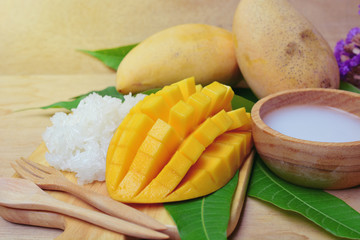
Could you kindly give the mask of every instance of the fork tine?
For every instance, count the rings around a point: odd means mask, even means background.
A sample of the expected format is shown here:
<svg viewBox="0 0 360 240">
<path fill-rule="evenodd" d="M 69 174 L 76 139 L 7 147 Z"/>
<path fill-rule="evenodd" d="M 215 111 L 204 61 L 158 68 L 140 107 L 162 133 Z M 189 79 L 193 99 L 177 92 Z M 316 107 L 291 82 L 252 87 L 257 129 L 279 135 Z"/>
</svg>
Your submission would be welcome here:
<svg viewBox="0 0 360 240">
<path fill-rule="evenodd" d="M 30 160 L 26 159 L 22 157 L 21 156 L 21 160 L 35 168 L 36 168 L 44 172 L 44 173 L 51 174 L 59 174 L 59 173 L 61 174 L 62 173 L 54 168 L 46 166 L 42 164 L 37 163 Z"/>
<path fill-rule="evenodd" d="M 38 177 L 42 178 L 50 174 L 48 173 L 43 171 L 37 168 L 27 161 L 23 159 L 18 159 L 20 160 L 15 160 L 16 163 L 24 169 L 32 174 L 37 176 Z"/>
<path fill-rule="evenodd" d="M 36 181 L 38 178 L 38 177 L 25 170 L 24 168 L 19 165 L 18 165 L 11 163 L 10 163 L 12 167 L 21 177 L 32 181 Z"/>
<path fill-rule="evenodd" d="M 44 172 L 44 173 L 51 174 L 55 175 L 60 177 L 61 176 L 65 176 L 60 171 L 55 168 L 49 167 L 39 163 L 37 163 L 28 159 L 21 157 L 22 160 L 28 164 Z"/>
<path fill-rule="evenodd" d="M 41 171 L 49 174 L 50 172 L 49 170 L 50 168 L 44 165 L 36 163 L 30 160 L 26 159 L 22 157 L 21 156 L 20 160 L 27 164 L 28 165 L 29 165 L 37 169 L 41 170 Z"/>
</svg>

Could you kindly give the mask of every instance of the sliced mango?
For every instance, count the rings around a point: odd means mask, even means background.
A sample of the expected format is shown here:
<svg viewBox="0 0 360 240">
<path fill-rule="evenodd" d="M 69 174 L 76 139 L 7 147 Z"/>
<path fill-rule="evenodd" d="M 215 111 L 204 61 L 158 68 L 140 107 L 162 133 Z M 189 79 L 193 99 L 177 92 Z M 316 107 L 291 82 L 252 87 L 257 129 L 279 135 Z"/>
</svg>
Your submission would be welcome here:
<svg viewBox="0 0 360 240">
<path fill-rule="evenodd" d="M 198 195 L 203 196 L 215 191 L 225 185 L 231 178 L 235 174 L 236 170 L 240 167 L 242 162 L 249 153 L 243 154 L 242 158 L 239 158 L 240 153 L 244 148 L 249 150 L 252 145 L 251 138 L 248 137 L 249 132 L 243 133 L 245 132 L 234 132 L 230 134 L 226 133 L 223 134 L 214 141 L 204 152 L 197 161 L 190 169 L 174 191 L 166 197 L 166 201 L 176 201 L 180 195 L 183 200 L 192 198 L 193 192 L 196 191 Z M 201 188 L 199 186 L 207 186 Z M 193 189 L 190 191 L 187 189 Z"/>
<path fill-rule="evenodd" d="M 217 82 L 214 82 L 204 87 L 201 92 L 210 97 L 212 101 L 211 100 L 210 113 L 211 115 L 215 114 L 217 112 L 222 109 L 228 108 L 228 106 L 226 104 L 225 106 L 223 105 L 225 96 L 229 88 L 226 86 Z"/>
<path fill-rule="evenodd" d="M 154 123 L 154 122 L 151 118 L 144 114 L 139 113 L 132 115 L 130 120 L 122 123 L 126 124 L 126 128 L 122 127 L 118 128 L 113 138 L 117 141 L 111 141 L 109 147 L 107 155 L 106 180 L 107 178 L 109 183 L 108 187 L 114 190 L 118 185 L 125 175 L 129 168 L 135 155 L 137 150 L 146 136 L 147 131 L 151 129 Z"/>
<path fill-rule="evenodd" d="M 170 86 L 165 86 L 162 90 L 155 93 L 155 95 L 162 96 L 166 101 L 169 107 L 170 108 L 178 102 L 178 101 L 183 100 L 184 100 L 179 86 L 177 85 L 168 85 Z"/>
<path fill-rule="evenodd" d="M 196 163 L 196 162 L 206 149 L 216 138 L 226 131 L 231 124 L 231 120 L 229 116 L 227 121 L 222 122 L 219 127 L 216 123 L 217 119 L 226 118 L 227 112 L 222 111 L 210 118 L 198 127 L 194 133 L 188 136 L 180 145 L 177 152 L 172 157 L 169 162 L 148 186 L 144 193 L 140 194 L 139 198 L 145 198 L 150 195 L 155 195 L 159 197 L 164 197 L 174 189 L 180 182 L 186 174 L 192 165 Z M 154 185 L 159 183 L 162 183 L 167 189 L 167 191 L 161 188 L 154 187 Z M 209 130 L 213 131 L 211 135 L 207 136 Z M 165 179 L 169 179 L 172 178 L 170 181 Z"/>
<path fill-rule="evenodd" d="M 118 195 L 122 192 L 128 196 L 131 197 L 135 195 L 147 185 L 151 179 L 153 179 L 168 161 L 170 156 L 174 153 L 181 140 L 179 136 L 173 128 L 165 122 L 160 119 L 159 118 L 148 132 L 144 140 L 138 149 L 131 152 L 136 153 L 126 175 L 118 187 Z M 129 190 L 128 186 L 131 182 L 131 187 Z"/>
<path fill-rule="evenodd" d="M 136 198 L 137 201 L 143 201 L 150 198 L 157 202 L 162 202 L 162 199 L 170 193 L 172 192 L 175 187 L 179 184 L 186 173 L 190 168 L 194 162 L 180 152 L 178 150 L 173 156 L 169 162 L 156 177 L 150 183 Z"/>
<path fill-rule="evenodd" d="M 165 121 L 167 121 L 169 113 L 169 107 L 164 97 L 160 95 L 156 95 L 154 94 L 150 96 L 151 98 L 146 100 L 141 106 L 140 108 L 142 113 L 146 114 L 150 117 L 155 121 L 159 118 Z"/>
<path fill-rule="evenodd" d="M 177 132 L 182 138 L 184 138 L 188 135 L 190 131 L 193 126 L 194 120 L 193 115 L 195 110 L 194 109 L 191 105 L 185 103 L 185 102 L 181 100 L 173 106 L 170 110 L 169 117 L 169 123 Z"/>
<path fill-rule="evenodd" d="M 211 99 L 210 97 L 199 91 L 198 91 L 192 95 L 188 98 L 186 103 L 190 105 L 194 108 L 194 113 L 192 117 L 194 118 L 194 125 L 196 126 L 207 118 L 209 114 Z"/>
<path fill-rule="evenodd" d="M 138 203 L 152 203 L 176 201 L 199 197 L 215 191 L 225 185 L 233 176 L 251 150 L 252 146 L 251 125 L 251 118 L 244 108 L 232 110 L 231 103 L 234 93 L 230 87 L 214 82 L 206 86 L 195 85 L 195 79 L 191 77 L 165 87 L 157 92 L 146 97 L 133 108 L 120 125 L 111 140 L 107 154 L 106 173 L 106 184 L 110 196 L 118 201 Z"/>
<path fill-rule="evenodd" d="M 239 108 L 228 113 L 233 122 L 232 127 L 231 125 L 230 130 L 238 129 L 245 130 L 250 130 L 251 128 L 251 121 L 250 117 L 246 112 L 245 108 L 243 107 L 244 108 Z"/>
<path fill-rule="evenodd" d="M 196 91 L 197 92 L 201 91 L 203 87 L 202 86 L 201 84 L 197 84 L 195 87 Z"/>
<path fill-rule="evenodd" d="M 174 151 L 180 143 L 181 141 L 181 137 L 180 137 L 172 126 L 165 122 L 160 119 L 158 119 L 149 131 L 148 136 L 152 137 L 167 146 L 169 153 L 173 153 Z"/>
<path fill-rule="evenodd" d="M 183 96 L 184 101 L 186 101 L 188 97 L 192 95 L 192 94 L 196 92 L 195 78 L 194 77 L 190 77 L 186 79 L 183 79 L 185 80 L 172 84 L 179 86 L 181 92 Z"/>
</svg>

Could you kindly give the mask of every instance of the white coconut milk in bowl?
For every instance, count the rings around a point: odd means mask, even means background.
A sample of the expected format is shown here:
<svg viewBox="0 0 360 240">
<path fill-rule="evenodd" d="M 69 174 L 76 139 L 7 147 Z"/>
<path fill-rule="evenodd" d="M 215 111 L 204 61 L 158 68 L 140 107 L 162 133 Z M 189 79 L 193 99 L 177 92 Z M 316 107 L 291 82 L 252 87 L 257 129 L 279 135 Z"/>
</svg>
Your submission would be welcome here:
<svg viewBox="0 0 360 240">
<path fill-rule="evenodd" d="M 342 189 L 360 185 L 360 94 L 339 90 L 331 89 L 312 88 L 291 90 L 270 95 L 258 101 L 254 106 L 251 113 L 253 121 L 253 132 L 254 140 L 257 151 L 267 166 L 280 177 L 295 184 L 308 187 L 324 189 Z"/>
</svg>

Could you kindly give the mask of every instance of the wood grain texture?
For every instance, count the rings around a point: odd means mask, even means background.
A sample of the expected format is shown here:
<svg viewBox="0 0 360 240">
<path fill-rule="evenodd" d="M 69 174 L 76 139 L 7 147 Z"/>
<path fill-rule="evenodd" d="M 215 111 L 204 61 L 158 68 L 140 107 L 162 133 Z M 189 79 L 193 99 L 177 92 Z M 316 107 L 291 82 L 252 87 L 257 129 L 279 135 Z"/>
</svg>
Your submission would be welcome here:
<svg viewBox="0 0 360 240">
<path fill-rule="evenodd" d="M 114 47 L 139 41 L 152 34 L 167 27 L 182 23 L 199 22 L 231 29 L 233 14 L 238 2 L 234 0 L 221 2 L 213 0 L 185 1 L 158 1 L 122 0 L 107 2 L 93 0 L 89 1 L 73 0 L 57 0 L 49 2 L 45 0 L 1 0 L 0 5 L 0 48 L 1 52 L 0 63 L 0 177 L 11 177 L 14 173 L 9 163 L 21 157 L 27 157 L 38 147 L 42 140 L 41 135 L 50 124 L 49 119 L 56 110 L 34 110 L 22 112 L 13 112 L 17 109 L 47 105 L 59 101 L 93 90 L 99 90 L 115 84 L 115 73 L 96 60 L 76 51 L 76 49 L 87 49 L 91 50 Z M 315 239 L 324 240 L 336 238 L 317 226 L 297 214 L 281 210 L 271 205 L 252 198 L 247 198 L 240 221 L 230 239 Z M 333 48 L 339 39 L 344 38 L 351 27 L 359 26 L 360 18 L 358 14 L 358 0 L 290 0 L 318 29 Z M 44 240 L 53 239 L 61 234 L 61 230 L 13 224 L 0 218 L 0 239 L 23 240 Z M 355 210 L 360 211 L 360 188 L 346 190 L 328 191 L 350 204 Z"/>
<path fill-rule="evenodd" d="M 168 27 L 184 23 L 206 23 L 230 29 L 232 18 L 231 11 L 239 0 L 223 1 L 220 8 L 217 0 L 182 1 L 136 0 L 99 1 L 95 0 L 86 1 L 80 0 L 56 0 L 51 2 L 44 0 L 29 1 L 15 0 L 5 0 L 0 2 L 0 28 L 2 33 L 0 39 L 0 48 L 2 52 L 0 59 L 0 73 L 5 74 L 43 74 L 108 73 L 112 71 L 96 60 L 75 50 L 80 49 L 93 50 L 120 46 L 139 42 L 152 34 Z"/>
<path fill-rule="evenodd" d="M 79 0 L 55 0 L 51 1 L 41 0 L 1 0 L 0 5 L 0 51 L 0 74 L 100 74 L 113 72 L 95 59 L 75 50 L 80 49 L 94 50 L 121 46 L 138 42 L 155 33 L 168 27 L 184 23 L 205 23 L 231 30 L 234 12 L 239 0 L 218 1 L 214 0 L 178 1 L 142 0 L 127 0 L 103 1 L 91 0 L 87 1 Z M 347 0 L 346 3 L 342 0 L 289 0 L 292 4 L 312 22 L 328 41 L 331 47 L 335 46 L 336 41 L 345 37 L 346 33 L 360 21 L 360 17 L 357 13 L 358 0 Z"/>
</svg>

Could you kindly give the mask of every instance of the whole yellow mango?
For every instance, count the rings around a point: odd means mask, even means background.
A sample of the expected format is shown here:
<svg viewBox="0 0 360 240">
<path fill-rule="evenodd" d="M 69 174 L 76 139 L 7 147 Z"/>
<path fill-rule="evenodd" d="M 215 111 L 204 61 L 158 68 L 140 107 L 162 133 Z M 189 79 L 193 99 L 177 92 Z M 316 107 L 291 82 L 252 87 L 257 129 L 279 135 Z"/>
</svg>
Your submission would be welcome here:
<svg viewBox="0 0 360 240">
<path fill-rule="evenodd" d="M 308 20 L 303 16 L 286 0 L 240 0 L 234 16 L 233 25 L 233 29 L 236 53 L 237 60 L 241 71 L 248 85 L 259 98 L 264 97 L 272 93 L 284 90 L 300 88 L 339 88 L 339 69 L 331 48 L 322 36 Z"/>
<path fill-rule="evenodd" d="M 189 77 L 194 76 L 198 84 L 206 85 L 214 81 L 218 81 L 227 85 L 236 85 L 241 78 L 240 72 L 236 60 L 232 33 L 224 29 L 213 26 L 201 24 L 185 24 L 168 28 L 153 35 L 143 41 L 128 53 L 118 67 L 116 81 L 116 87 L 119 92 L 126 94 L 130 92 L 135 93 L 155 88 L 159 88 Z"/>
</svg>

